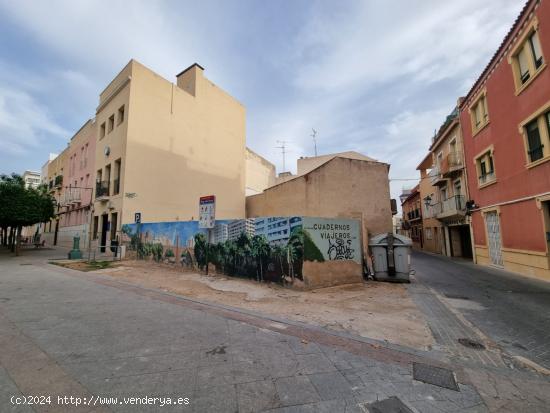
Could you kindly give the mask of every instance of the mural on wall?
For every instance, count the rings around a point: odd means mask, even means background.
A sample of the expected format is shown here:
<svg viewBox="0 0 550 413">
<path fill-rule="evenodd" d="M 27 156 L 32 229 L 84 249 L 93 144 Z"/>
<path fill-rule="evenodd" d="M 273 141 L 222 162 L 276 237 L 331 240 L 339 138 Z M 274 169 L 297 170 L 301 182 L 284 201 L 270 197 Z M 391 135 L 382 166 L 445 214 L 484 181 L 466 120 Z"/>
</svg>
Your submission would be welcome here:
<svg viewBox="0 0 550 413">
<path fill-rule="evenodd" d="M 130 224 L 123 225 L 123 243 L 141 259 L 152 259 L 172 264 L 205 269 L 207 264 L 214 266 L 216 271 L 227 275 L 253 278 L 259 281 L 291 282 L 296 278 L 302 280 L 303 259 L 313 261 L 346 260 L 361 262 L 358 222 L 354 220 L 292 217 L 261 217 L 248 219 L 217 221 L 213 230 L 200 229 L 197 221 Z"/>
<path fill-rule="evenodd" d="M 358 221 L 351 219 L 335 219 L 325 218 L 303 217 L 304 246 L 305 260 L 314 261 L 352 260 L 360 264 L 362 261 L 360 239 L 359 225 Z"/>
</svg>

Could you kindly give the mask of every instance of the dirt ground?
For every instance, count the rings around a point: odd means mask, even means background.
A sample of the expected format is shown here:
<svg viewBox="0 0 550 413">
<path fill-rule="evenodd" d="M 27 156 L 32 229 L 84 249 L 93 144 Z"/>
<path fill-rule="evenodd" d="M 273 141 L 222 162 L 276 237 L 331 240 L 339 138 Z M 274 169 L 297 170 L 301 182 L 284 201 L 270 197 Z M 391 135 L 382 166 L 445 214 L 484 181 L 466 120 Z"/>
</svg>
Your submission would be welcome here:
<svg viewBox="0 0 550 413">
<path fill-rule="evenodd" d="M 423 316 L 411 300 L 404 285 L 374 282 L 325 288 L 309 291 L 297 291 L 274 284 L 260 284 L 255 281 L 218 275 L 207 276 L 194 272 L 185 272 L 180 268 L 141 261 L 124 261 L 118 266 L 94 271 L 150 288 L 156 288 L 177 294 L 202 300 L 255 311 L 272 316 L 308 323 L 339 331 L 345 331 L 362 336 L 386 341 L 419 349 L 429 349 L 434 342 L 431 333 Z"/>
</svg>

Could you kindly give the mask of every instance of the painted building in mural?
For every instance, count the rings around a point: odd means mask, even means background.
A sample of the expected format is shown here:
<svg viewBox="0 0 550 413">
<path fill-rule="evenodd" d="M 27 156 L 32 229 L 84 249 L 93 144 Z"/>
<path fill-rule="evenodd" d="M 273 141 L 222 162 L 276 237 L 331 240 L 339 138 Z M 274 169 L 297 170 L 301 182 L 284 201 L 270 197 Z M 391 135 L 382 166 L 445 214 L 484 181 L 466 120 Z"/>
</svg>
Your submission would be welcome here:
<svg viewBox="0 0 550 413">
<path fill-rule="evenodd" d="M 302 221 L 300 217 L 264 217 L 264 218 L 255 218 L 255 234 L 265 236 L 268 242 L 275 244 L 285 244 L 293 233 L 302 226 Z"/>
<path fill-rule="evenodd" d="M 497 266 L 529 276 L 550 280 L 550 82 L 550 72 L 547 66 L 550 55 L 550 1 L 529 0 L 525 7 L 489 63 L 460 105 L 460 117 L 464 142 L 465 162 L 468 178 L 470 196 L 476 206 L 472 213 L 473 237 L 476 261 L 481 264 Z"/>
<path fill-rule="evenodd" d="M 229 238 L 228 224 L 226 223 L 216 222 L 212 232 L 212 238 L 211 242 L 216 244 L 226 242 Z"/>
<path fill-rule="evenodd" d="M 243 219 L 241 220 L 236 220 L 230 221 L 227 225 L 227 231 L 228 235 L 227 239 L 232 240 L 237 240 L 241 234 L 245 233 L 247 236 L 251 237 L 255 235 L 255 227 L 254 220 L 248 219 Z"/>
</svg>

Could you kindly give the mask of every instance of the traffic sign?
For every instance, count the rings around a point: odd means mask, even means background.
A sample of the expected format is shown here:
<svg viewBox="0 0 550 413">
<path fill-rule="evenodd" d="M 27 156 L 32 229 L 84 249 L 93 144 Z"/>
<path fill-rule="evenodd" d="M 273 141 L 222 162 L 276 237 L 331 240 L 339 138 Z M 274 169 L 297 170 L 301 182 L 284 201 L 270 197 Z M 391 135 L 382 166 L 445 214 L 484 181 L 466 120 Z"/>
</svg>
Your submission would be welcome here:
<svg viewBox="0 0 550 413">
<path fill-rule="evenodd" d="M 215 195 L 210 195 L 208 196 L 200 197 L 199 204 L 199 228 L 213 228 L 215 225 Z"/>
<path fill-rule="evenodd" d="M 141 214 L 140 212 L 136 212 L 134 215 L 134 220 L 136 224 L 142 223 L 141 222 Z"/>
</svg>

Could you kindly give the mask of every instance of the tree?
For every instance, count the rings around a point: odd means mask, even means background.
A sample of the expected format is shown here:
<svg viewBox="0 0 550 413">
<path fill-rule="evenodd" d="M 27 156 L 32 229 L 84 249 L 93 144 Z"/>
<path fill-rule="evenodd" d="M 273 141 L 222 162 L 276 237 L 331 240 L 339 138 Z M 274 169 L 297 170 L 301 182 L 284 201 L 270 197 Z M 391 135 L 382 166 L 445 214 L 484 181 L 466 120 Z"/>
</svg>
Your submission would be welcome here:
<svg viewBox="0 0 550 413">
<path fill-rule="evenodd" d="M 18 256 L 21 237 L 21 231 L 23 227 L 33 225 L 39 223 L 46 222 L 54 217 L 54 206 L 55 200 L 48 192 L 46 187 L 42 186 L 36 189 L 32 188 L 25 188 L 25 184 L 23 178 L 15 173 L 10 176 L 4 175 L 0 175 L 0 226 L 5 235 L 10 228 L 9 246 Z"/>
</svg>

